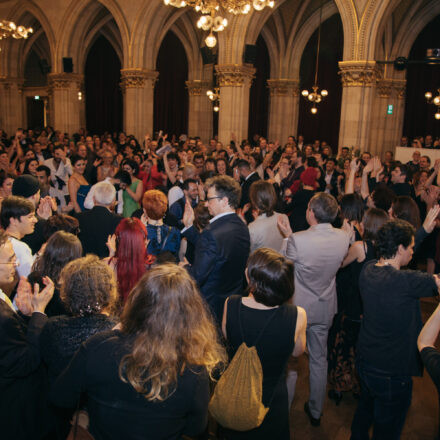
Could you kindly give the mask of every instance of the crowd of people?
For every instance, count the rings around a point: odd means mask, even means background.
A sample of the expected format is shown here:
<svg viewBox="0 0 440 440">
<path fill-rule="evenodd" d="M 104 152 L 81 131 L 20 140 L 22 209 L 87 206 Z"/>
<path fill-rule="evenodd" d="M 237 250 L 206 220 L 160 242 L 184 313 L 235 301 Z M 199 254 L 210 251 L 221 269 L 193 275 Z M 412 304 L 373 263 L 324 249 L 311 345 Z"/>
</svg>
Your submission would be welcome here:
<svg viewBox="0 0 440 440">
<path fill-rule="evenodd" d="M 440 354 L 434 346 L 440 328 L 439 307 L 423 329 L 419 298 L 438 296 L 440 256 L 440 159 L 433 164 L 422 148 L 440 148 L 440 141 L 429 136 L 416 139 L 411 162 L 396 161 L 391 150 L 381 158 L 346 146 L 335 151 L 324 141 L 305 142 L 303 136 L 291 136 L 281 144 L 259 136 L 239 142 L 232 133 L 227 146 L 213 138 L 206 144 L 198 137 L 169 138 L 161 132 L 138 140 L 121 132 L 92 136 L 83 130 L 71 135 L 48 128 L 42 131 L 18 130 L 12 138 L 0 129 L 0 374 L 2 439 L 73 439 L 79 430 L 96 439 L 152 439 L 209 438 L 207 425 L 210 396 L 217 385 L 223 387 L 242 358 L 243 345 L 256 349 L 251 371 L 260 391 L 253 396 L 264 410 L 261 418 L 245 430 L 217 416 L 216 435 L 218 439 L 290 439 L 289 411 L 295 395 L 297 373 L 289 358 L 301 356 L 307 347 L 309 374 L 309 396 L 299 396 L 312 427 L 320 425 L 326 395 L 338 405 L 347 391 L 359 397 L 351 427 L 352 439 L 366 439 L 372 425 L 375 439 L 399 439 L 411 401 L 413 376 L 422 375 L 422 359 L 435 384 L 440 387 Z M 231 386 L 234 402 L 244 402 L 245 387 Z M 402 137 L 401 146 L 410 146 L 408 139 Z"/>
</svg>

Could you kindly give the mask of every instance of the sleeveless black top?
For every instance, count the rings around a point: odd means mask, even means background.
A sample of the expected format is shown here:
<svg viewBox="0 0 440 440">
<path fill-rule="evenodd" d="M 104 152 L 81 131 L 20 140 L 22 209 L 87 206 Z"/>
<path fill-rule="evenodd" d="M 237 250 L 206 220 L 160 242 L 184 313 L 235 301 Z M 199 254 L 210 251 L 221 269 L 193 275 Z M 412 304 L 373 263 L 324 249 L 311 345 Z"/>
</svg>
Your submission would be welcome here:
<svg viewBox="0 0 440 440">
<path fill-rule="evenodd" d="M 256 439 L 289 440 L 289 412 L 285 377 L 287 362 L 293 352 L 295 344 L 294 340 L 297 318 L 297 307 L 289 304 L 284 304 L 275 309 L 261 310 L 248 307 L 242 304 L 242 296 L 235 295 L 228 298 L 226 332 L 231 358 L 243 341 L 248 346 L 255 346 L 262 365 L 263 375 L 263 404 L 270 409 L 261 426 L 250 431 L 244 432 L 225 430 L 226 439 Z"/>
</svg>

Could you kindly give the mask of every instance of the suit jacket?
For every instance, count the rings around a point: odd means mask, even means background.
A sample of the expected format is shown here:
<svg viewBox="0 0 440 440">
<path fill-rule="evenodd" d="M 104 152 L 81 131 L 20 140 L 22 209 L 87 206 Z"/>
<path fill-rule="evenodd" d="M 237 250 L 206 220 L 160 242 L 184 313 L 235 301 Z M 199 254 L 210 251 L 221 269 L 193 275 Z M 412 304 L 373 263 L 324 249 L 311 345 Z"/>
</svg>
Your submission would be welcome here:
<svg viewBox="0 0 440 440">
<path fill-rule="evenodd" d="M 243 182 L 241 186 L 242 193 L 241 198 L 240 207 L 242 207 L 248 203 L 249 203 L 250 199 L 249 198 L 249 194 L 250 186 L 256 181 L 260 180 L 260 178 L 257 172 L 253 172 L 249 177 L 248 175 L 248 179 L 244 181 Z"/>
<path fill-rule="evenodd" d="M 113 234 L 119 223 L 123 218 L 120 216 L 111 212 L 107 208 L 100 206 L 95 206 L 89 211 L 85 211 L 77 214 L 76 216 L 79 222 L 80 231 L 79 238 L 83 246 L 84 254 L 91 253 L 95 254 L 101 258 L 108 256 L 108 250 L 106 246 L 106 242 L 109 235 Z"/>
<path fill-rule="evenodd" d="M 309 229 L 292 234 L 287 241 L 286 256 L 295 263 L 295 285 L 294 304 L 303 307 L 306 311 L 308 324 L 330 324 L 337 310 L 336 282 L 335 277 L 348 250 L 349 244 L 349 237 L 344 231 L 334 228 L 328 223 L 322 223 L 310 227 Z"/>
<path fill-rule="evenodd" d="M 331 178 L 330 185 L 331 185 L 330 194 L 337 198 L 338 196 L 337 180 L 339 175 L 340 175 L 335 169 L 334 171 Z M 325 192 L 326 188 L 326 183 L 325 179 L 326 175 L 326 171 L 324 170 L 325 171 L 321 171 L 321 176 L 319 182 L 320 187 L 320 191 Z"/>
<path fill-rule="evenodd" d="M 42 438 L 49 430 L 49 421 L 47 401 L 47 380 L 45 371 L 41 363 L 39 339 L 42 330 L 47 320 L 47 316 L 40 313 L 34 313 L 27 324 L 23 318 L 12 310 L 4 301 L 0 299 L 0 423 L 2 427 L 1 438 L 6 440 L 19 439 Z"/>
<path fill-rule="evenodd" d="M 236 214 L 232 213 L 221 217 L 210 223 L 200 235 L 194 226 L 182 233 L 190 242 L 195 243 L 194 263 L 188 269 L 190 273 L 197 282 L 201 292 L 219 321 L 222 315 L 224 302 L 228 296 L 235 294 L 242 295 L 245 268 L 250 248 L 250 239 L 248 229 L 244 223 Z"/>
</svg>

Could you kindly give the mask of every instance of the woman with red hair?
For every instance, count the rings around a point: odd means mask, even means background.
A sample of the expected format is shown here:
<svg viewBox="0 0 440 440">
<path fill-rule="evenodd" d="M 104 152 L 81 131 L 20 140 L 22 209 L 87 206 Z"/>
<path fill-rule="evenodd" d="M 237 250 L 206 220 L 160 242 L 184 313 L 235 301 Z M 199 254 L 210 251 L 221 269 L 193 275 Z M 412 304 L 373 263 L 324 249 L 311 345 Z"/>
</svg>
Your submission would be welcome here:
<svg viewBox="0 0 440 440">
<path fill-rule="evenodd" d="M 136 218 L 126 218 L 120 222 L 115 231 L 115 234 L 108 237 L 107 246 L 109 250 L 109 257 L 105 259 L 114 270 L 116 274 L 121 303 L 124 304 L 131 290 L 149 267 L 155 258 L 147 253 L 147 230 L 140 220 Z"/>
<path fill-rule="evenodd" d="M 301 173 L 299 183 L 299 189 L 294 194 L 291 201 L 287 208 L 287 212 L 289 212 L 289 218 L 292 230 L 296 232 L 308 229 L 309 225 L 306 218 L 306 213 L 309 202 L 315 193 L 318 186 L 318 170 L 313 167 L 309 167 Z"/>
</svg>

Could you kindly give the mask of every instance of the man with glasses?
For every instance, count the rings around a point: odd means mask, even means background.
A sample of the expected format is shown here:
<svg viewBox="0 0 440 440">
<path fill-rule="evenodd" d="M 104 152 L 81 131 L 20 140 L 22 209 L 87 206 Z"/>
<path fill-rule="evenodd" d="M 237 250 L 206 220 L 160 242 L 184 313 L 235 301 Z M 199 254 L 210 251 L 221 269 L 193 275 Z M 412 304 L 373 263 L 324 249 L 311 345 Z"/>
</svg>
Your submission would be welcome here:
<svg viewBox="0 0 440 440">
<path fill-rule="evenodd" d="M 207 189 L 206 206 L 213 217 L 208 225 L 201 234 L 197 230 L 193 225 L 194 213 L 189 203 L 186 204 L 183 220 L 185 227 L 181 232 L 186 239 L 195 244 L 195 255 L 193 264 L 189 268 L 189 272 L 197 282 L 202 293 L 220 323 L 224 302 L 230 295 L 243 293 L 243 280 L 245 268 L 250 248 L 250 240 L 248 228 L 235 212 L 240 203 L 241 189 L 238 183 L 232 178 L 228 176 L 217 176 L 207 180 L 206 185 Z"/>
</svg>

